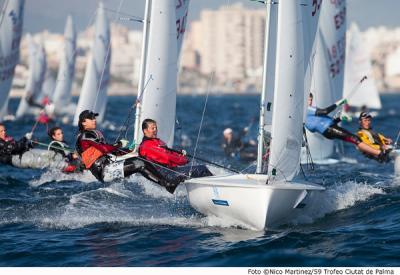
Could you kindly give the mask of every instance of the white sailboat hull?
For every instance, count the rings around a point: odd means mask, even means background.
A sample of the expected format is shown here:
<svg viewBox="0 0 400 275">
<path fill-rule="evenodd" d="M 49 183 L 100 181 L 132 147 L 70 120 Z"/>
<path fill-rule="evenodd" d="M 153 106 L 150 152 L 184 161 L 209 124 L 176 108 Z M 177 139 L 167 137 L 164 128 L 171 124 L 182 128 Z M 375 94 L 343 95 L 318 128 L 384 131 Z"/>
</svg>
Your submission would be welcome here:
<svg viewBox="0 0 400 275">
<path fill-rule="evenodd" d="M 243 225 L 254 230 L 263 230 L 275 227 L 290 221 L 290 217 L 296 214 L 300 207 L 303 207 L 305 202 L 313 197 L 313 193 L 325 190 L 322 186 L 310 184 L 277 182 L 273 184 L 266 184 L 268 177 L 267 175 L 250 174 L 244 175 L 237 175 L 219 176 L 191 179 L 185 182 L 189 200 L 191 206 L 199 212 L 207 216 L 216 216 L 220 218 L 229 219 L 235 222 L 239 225 Z"/>
</svg>

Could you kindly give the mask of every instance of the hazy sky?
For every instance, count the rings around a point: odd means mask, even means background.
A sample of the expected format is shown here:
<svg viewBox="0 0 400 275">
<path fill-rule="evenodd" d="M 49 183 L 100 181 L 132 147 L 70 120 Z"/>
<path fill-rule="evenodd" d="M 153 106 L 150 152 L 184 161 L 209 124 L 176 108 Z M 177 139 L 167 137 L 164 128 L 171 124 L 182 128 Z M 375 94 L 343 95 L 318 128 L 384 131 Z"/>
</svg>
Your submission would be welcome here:
<svg viewBox="0 0 400 275">
<path fill-rule="evenodd" d="M 71 13 L 74 17 L 78 30 L 84 30 L 90 23 L 99 0 L 26 0 L 24 27 L 26 32 L 36 32 L 47 29 L 53 32 L 62 32 L 64 27 L 67 14 Z M 391 27 L 400 26 L 400 19 L 399 15 L 400 7 L 400 0 L 347 0 L 348 6 L 348 21 L 356 21 L 362 30 L 372 26 L 376 26 L 383 25 Z M 222 5 L 232 4 L 239 2 L 250 8 L 262 8 L 261 4 L 253 2 L 249 0 L 191 0 L 189 12 L 189 19 L 196 19 L 202 9 L 215 9 Z M 143 18 L 144 6 L 145 0 L 103 0 L 105 7 L 111 10 L 117 11 L 120 4 L 122 12 L 139 17 Z M 139 23 L 130 22 L 125 24 L 133 28 L 142 28 Z M 111 20 L 114 20 L 116 13 L 111 11 L 108 13 Z M 1 8 L 6 0 L 0 0 Z"/>
</svg>

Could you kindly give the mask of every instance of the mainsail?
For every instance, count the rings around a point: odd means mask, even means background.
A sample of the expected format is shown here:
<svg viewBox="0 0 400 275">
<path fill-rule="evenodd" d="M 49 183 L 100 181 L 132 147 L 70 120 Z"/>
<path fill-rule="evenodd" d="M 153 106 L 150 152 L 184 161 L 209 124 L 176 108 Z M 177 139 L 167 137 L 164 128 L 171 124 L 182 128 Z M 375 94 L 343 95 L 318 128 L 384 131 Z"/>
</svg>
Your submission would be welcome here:
<svg viewBox="0 0 400 275">
<path fill-rule="evenodd" d="M 138 94 L 138 98 L 141 103 L 140 120 L 135 122 L 139 126 L 144 119 L 149 118 L 156 120 L 158 124 L 158 136 L 170 146 L 173 144 L 175 123 L 177 83 L 178 61 L 180 51 L 186 26 L 188 8 L 189 4 L 189 0 L 148 0 L 147 6 L 150 23 L 148 31 L 148 34 L 144 33 L 145 39 L 144 47 L 147 47 L 145 60 L 145 68 L 141 76 L 141 80 L 144 85 Z M 142 137 L 142 133 L 140 129 L 136 127 L 135 132 L 135 143 L 140 143 Z"/>
<path fill-rule="evenodd" d="M 291 180 L 297 173 L 299 167 L 300 151 L 302 140 L 302 128 L 304 109 L 304 76 L 305 68 L 304 64 L 303 31 L 302 15 L 298 7 L 299 3 L 296 1 L 280 1 L 278 9 L 278 27 L 276 39 L 276 63 L 273 111 L 272 119 L 271 140 L 271 148 L 268 167 L 268 173 L 271 180 Z"/>
<path fill-rule="evenodd" d="M 344 74 L 346 34 L 346 0 L 341 1 L 323 1 L 321 9 L 321 14 L 318 33 L 316 39 L 316 48 L 314 56 L 314 61 L 311 79 L 311 89 L 305 92 L 311 92 L 314 96 L 314 102 L 315 106 L 322 108 L 329 106 L 341 98 L 342 99 Z M 317 133 L 306 132 L 312 159 L 317 161 L 326 159 L 332 155 L 334 151 L 334 141 L 325 138 Z"/>
<path fill-rule="evenodd" d="M 67 112 L 67 108 L 71 103 L 71 90 L 73 82 L 75 69 L 76 49 L 76 32 L 73 21 L 71 16 L 68 16 L 65 28 L 64 35 L 64 50 L 62 55 L 57 77 L 55 90 L 53 95 L 52 100 L 55 106 L 55 110 L 57 114 L 62 114 Z"/>
<path fill-rule="evenodd" d="M 352 23 L 348 33 L 347 42 L 348 40 L 347 46 L 345 70 L 344 83 L 344 96 L 349 98 L 349 105 L 357 107 L 367 106 L 368 108 L 381 109 L 382 106 L 377 88 L 372 75 L 372 68 L 370 56 L 358 27 L 355 23 Z M 358 89 L 359 90 L 353 91 L 353 90 L 360 81 L 363 76 L 367 76 L 367 78 Z"/>
<path fill-rule="evenodd" d="M 19 61 L 20 44 L 23 28 L 23 22 L 24 0 L 6 0 L 0 15 L 0 122 L 8 111 L 8 98 L 12 83 L 15 67 Z"/>
<path fill-rule="evenodd" d="M 95 39 L 91 49 L 91 54 L 87 63 L 85 75 L 80 96 L 75 113 L 73 125 L 77 125 L 79 120 L 79 114 L 86 109 L 99 113 L 97 120 L 99 122 L 103 122 L 107 100 L 107 90 L 110 77 L 110 60 L 111 56 L 110 35 L 109 23 L 104 10 L 103 4 L 100 2 L 98 9 L 95 25 Z"/>
<path fill-rule="evenodd" d="M 41 104 L 40 97 L 42 92 L 42 88 L 45 77 L 47 66 L 47 62 L 45 49 L 42 41 L 38 44 L 36 44 L 32 37 L 28 34 L 27 38 L 29 46 L 29 74 L 24 94 L 21 98 L 16 114 L 16 118 L 20 118 L 26 115 L 32 115 L 38 113 L 38 107 L 32 107 L 32 105 L 37 104 Z"/>
<path fill-rule="evenodd" d="M 291 180 L 297 173 L 299 165 L 299 159 L 302 136 L 302 123 L 304 119 L 305 101 L 305 88 L 308 84 L 306 74 L 311 66 L 310 58 L 314 43 L 320 11 L 320 7 L 313 5 L 312 1 L 301 2 L 293 1 L 282 1 L 278 3 L 268 3 L 266 30 L 266 48 L 264 64 L 263 90 L 261 100 L 260 129 L 264 129 L 271 134 L 271 148 L 268 166 L 269 175 L 273 175 L 276 180 L 284 179 Z M 264 137 L 264 131 L 260 131 L 257 173 L 262 173 L 261 163 L 262 153 L 265 142 Z"/>
</svg>

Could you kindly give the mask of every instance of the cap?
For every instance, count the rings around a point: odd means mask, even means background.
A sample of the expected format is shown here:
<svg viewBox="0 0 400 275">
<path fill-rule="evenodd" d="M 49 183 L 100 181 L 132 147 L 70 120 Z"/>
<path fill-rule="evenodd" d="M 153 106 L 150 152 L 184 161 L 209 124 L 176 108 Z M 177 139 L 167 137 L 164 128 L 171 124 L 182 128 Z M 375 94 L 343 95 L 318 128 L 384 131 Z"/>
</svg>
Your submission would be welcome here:
<svg viewBox="0 0 400 275">
<path fill-rule="evenodd" d="M 96 116 L 98 116 L 98 113 L 94 113 L 94 112 L 87 110 L 85 110 L 81 112 L 79 116 L 79 121 L 83 122 L 86 119 L 95 119 Z"/>
<path fill-rule="evenodd" d="M 223 132 L 224 135 L 230 134 L 234 131 L 230 128 L 226 128 Z"/>
<path fill-rule="evenodd" d="M 360 120 L 364 118 L 372 118 L 371 114 L 367 112 L 361 112 L 359 116 L 359 120 Z"/>
</svg>

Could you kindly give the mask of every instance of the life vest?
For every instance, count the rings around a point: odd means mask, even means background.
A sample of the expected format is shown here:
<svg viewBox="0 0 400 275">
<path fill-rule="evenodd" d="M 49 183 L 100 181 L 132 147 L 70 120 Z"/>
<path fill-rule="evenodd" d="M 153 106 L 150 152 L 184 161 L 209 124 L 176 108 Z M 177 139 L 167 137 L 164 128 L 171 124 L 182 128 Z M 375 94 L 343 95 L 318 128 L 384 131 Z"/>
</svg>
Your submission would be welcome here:
<svg viewBox="0 0 400 275">
<path fill-rule="evenodd" d="M 99 149 L 93 146 L 83 149 L 80 143 L 83 141 L 89 141 L 100 144 L 105 144 L 105 139 L 103 135 L 100 131 L 96 130 L 88 130 L 90 131 L 85 131 L 81 133 L 78 137 L 77 146 L 77 150 L 81 157 L 82 162 L 88 170 L 91 167 L 95 161 L 104 155 L 106 154 Z"/>
<path fill-rule="evenodd" d="M 53 151 L 58 152 L 64 155 L 64 157 L 68 155 L 69 151 L 69 146 L 63 142 L 58 141 L 54 140 L 50 142 L 48 146 L 48 150 L 52 150 Z"/>
<path fill-rule="evenodd" d="M 307 110 L 306 122 L 305 125 L 308 130 L 314 133 L 315 132 L 322 134 L 326 131 L 326 129 L 333 125 L 334 123 L 332 118 L 328 116 L 317 116 L 315 115 L 316 111 L 316 107 L 308 107 Z"/>
<path fill-rule="evenodd" d="M 371 130 L 365 129 L 360 129 L 357 133 L 357 134 L 364 143 L 375 149 L 380 150 L 381 148 L 384 144 L 384 137 L 380 134 L 376 133 Z"/>
</svg>

